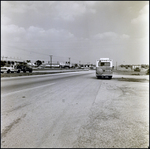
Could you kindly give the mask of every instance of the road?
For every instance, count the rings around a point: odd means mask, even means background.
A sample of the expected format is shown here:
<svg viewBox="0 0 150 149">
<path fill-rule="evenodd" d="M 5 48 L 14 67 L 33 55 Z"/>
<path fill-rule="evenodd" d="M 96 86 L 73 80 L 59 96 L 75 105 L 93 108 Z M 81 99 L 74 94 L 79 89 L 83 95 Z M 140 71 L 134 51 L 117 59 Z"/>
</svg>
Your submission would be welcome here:
<svg viewBox="0 0 150 149">
<path fill-rule="evenodd" d="M 83 71 L 79 72 L 70 72 L 58 74 L 53 74 L 19 77 L 1 78 L 1 148 L 42 148 L 46 147 L 51 148 L 114 148 L 147 148 L 149 144 L 149 81 L 147 76 L 124 76 L 115 74 L 111 80 L 107 79 L 96 79 L 95 75 L 95 71 Z"/>
</svg>

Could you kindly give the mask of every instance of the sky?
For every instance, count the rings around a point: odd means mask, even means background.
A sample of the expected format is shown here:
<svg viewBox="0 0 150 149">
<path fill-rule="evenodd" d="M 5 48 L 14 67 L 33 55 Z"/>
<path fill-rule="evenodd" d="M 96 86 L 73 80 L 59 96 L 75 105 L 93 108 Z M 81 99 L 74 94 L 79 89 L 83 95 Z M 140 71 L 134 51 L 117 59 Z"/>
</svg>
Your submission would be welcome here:
<svg viewBox="0 0 150 149">
<path fill-rule="evenodd" d="M 71 63 L 90 63 L 95 64 L 96 60 L 103 58 L 108 58 L 112 59 L 114 63 L 121 64 L 149 64 L 149 1 L 1 1 L 1 59 L 9 59 L 31 60 L 31 62 L 35 62 L 37 60 L 45 61 L 50 61 L 50 55 L 52 55 L 52 62 L 62 62 L 69 61 L 70 58 Z"/>
</svg>

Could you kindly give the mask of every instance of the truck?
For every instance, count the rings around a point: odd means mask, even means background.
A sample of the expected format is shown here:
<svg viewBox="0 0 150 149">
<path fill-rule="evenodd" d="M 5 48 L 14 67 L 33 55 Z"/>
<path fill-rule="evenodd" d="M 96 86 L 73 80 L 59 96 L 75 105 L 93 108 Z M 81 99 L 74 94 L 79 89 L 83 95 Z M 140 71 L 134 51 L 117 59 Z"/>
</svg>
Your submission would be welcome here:
<svg viewBox="0 0 150 149">
<path fill-rule="evenodd" d="M 18 68 L 16 69 L 20 69 L 19 70 L 24 72 L 25 74 L 28 70 L 29 73 L 32 73 L 33 70 L 29 65 L 25 64 L 19 64 L 15 66 Z"/>
<path fill-rule="evenodd" d="M 98 60 L 96 60 L 96 76 L 99 80 L 99 78 L 103 78 L 108 77 L 110 80 L 112 78 L 113 74 L 113 60 L 112 60 L 108 58 L 101 58 Z"/>
<path fill-rule="evenodd" d="M 73 66 L 71 64 L 66 62 L 67 63 L 61 62 L 60 63 L 60 68 L 65 68 L 69 69 Z"/>
</svg>

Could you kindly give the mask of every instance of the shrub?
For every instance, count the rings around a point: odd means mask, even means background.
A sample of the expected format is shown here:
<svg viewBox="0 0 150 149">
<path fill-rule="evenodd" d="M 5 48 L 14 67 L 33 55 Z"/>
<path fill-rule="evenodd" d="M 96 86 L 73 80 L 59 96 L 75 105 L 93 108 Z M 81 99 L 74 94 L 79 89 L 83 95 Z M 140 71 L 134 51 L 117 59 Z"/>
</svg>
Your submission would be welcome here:
<svg viewBox="0 0 150 149">
<path fill-rule="evenodd" d="M 149 68 L 146 73 L 146 75 L 149 75 Z"/>
</svg>

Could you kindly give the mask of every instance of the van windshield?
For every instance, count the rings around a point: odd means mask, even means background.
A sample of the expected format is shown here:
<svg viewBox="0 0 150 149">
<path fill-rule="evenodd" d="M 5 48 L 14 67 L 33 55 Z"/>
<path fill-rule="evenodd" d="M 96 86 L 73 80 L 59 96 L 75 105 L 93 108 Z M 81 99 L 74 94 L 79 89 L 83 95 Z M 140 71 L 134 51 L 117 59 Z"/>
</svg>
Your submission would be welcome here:
<svg viewBox="0 0 150 149">
<path fill-rule="evenodd" d="M 99 61 L 98 65 L 101 66 L 110 66 L 110 62 L 103 62 Z"/>
</svg>

